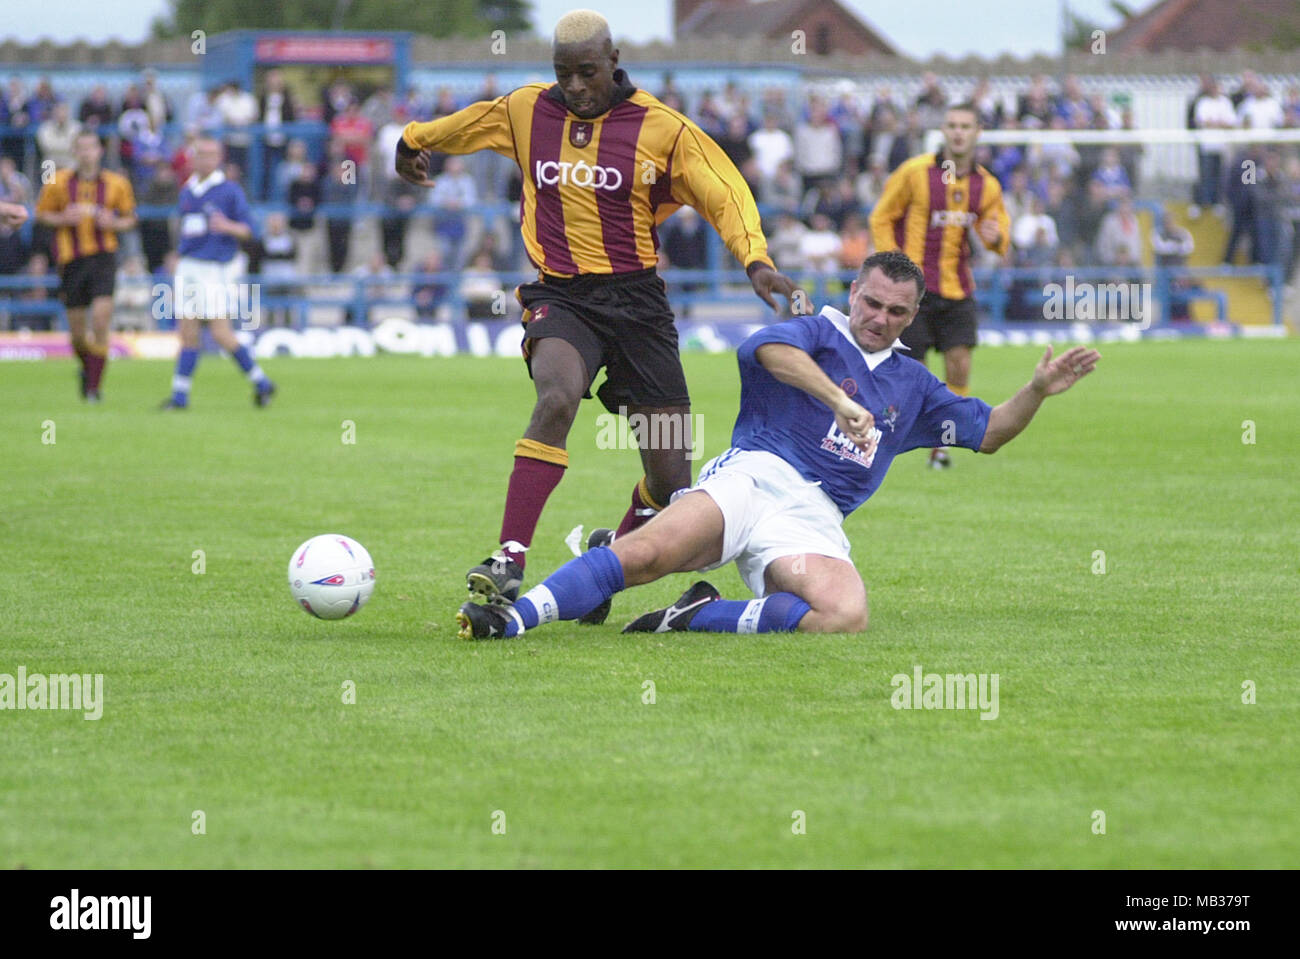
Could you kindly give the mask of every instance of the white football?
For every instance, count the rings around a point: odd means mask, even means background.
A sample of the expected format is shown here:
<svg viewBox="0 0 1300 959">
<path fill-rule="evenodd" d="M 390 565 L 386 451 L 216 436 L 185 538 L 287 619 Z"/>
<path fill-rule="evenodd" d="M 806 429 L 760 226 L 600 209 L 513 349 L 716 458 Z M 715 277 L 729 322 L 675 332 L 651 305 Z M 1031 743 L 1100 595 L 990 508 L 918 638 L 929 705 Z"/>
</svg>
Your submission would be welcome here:
<svg viewBox="0 0 1300 959">
<path fill-rule="evenodd" d="M 364 606 L 373 591 L 376 574 L 372 560 L 367 550 L 351 538 L 337 534 L 326 534 L 314 537 L 303 543 L 292 555 L 288 569 L 289 586 L 294 599 L 306 612 L 321 619 L 334 620 L 350 616 Z"/>
</svg>

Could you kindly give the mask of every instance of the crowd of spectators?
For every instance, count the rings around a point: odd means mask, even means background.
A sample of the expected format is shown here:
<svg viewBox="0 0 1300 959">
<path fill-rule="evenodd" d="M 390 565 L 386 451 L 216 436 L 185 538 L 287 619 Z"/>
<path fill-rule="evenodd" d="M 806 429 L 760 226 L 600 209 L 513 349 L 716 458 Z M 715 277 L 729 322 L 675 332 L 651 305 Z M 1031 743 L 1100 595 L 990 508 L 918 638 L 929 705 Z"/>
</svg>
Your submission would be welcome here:
<svg viewBox="0 0 1300 959">
<path fill-rule="evenodd" d="M 1222 259 L 1232 263 L 1243 241 L 1247 241 L 1249 262 L 1260 264 L 1282 263 L 1289 276 L 1300 246 L 1293 242 L 1295 225 L 1300 219 L 1300 155 L 1273 145 L 1238 144 L 1216 139 L 1212 135 L 1198 146 L 1198 177 L 1188 215 L 1195 220 L 1206 210 L 1230 223 L 1231 231 Z M 1233 93 L 1225 92 L 1213 76 L 1203 75 L 1187 112 L 1187 127 L 1204 131 L 1227 130 L 1269 130 L 1300 128 L 1300 87 L 1291 86 L 1280 100 L 1253 71 L 1246 70 Z"/>
<path fill-rule="evenodd" d="M 458 98 L 445 88 L 433 92 L 356 89 L 343 80 L 332 83 L 310 103 L 299 103 L 279 70 L 268 70 L 257 94 L 232 81 L 197 92 L 179 105 L 161 91 L 155 71 L 147 70 L 115 100 L 99 85 L 77 103 L 59 95 L 47 78 L 29 90 L 18 77 L 9 78 L 0 106 L 0 199 L 33 204 L 42 164 L 70 165 L 72 140 L 83 128 L 98 131 L 109 148 L 108 164 L 130 176 L 140 206 L 172 208 L 190 171 L 193 140 L 202 132 L 217 133 L 226 145 L 226 174 L 241 181 L 261 213 L 249 265 L 283 280 L 305 272 L 419 272 L 431 266 L 460 274 L 464 299 L 482 304 L 497 275 L 528 269 L 516 226 L 521 175 L 511 160 L 489 151 L 463 157 L 432 157 L 433 189 L 416 188 L 395 176 L 390 159 L 405 123 L 438 117 L 502 92 L 491 75 L 472 96 Z M 1078 79 L 1035 77 L 1015 98 L 995 96 L 986 80 L 954 98 L 933 74 L 924 75 L 919 92 L 906 98 L 882 87 L 867 99 L 856 94 L 793 96 L 780 86 L 754 90 L 733 82 L 688 98 L 666 73 L 648 86 L 669 106 L 684 112 L 710 134 L 738 167 L 761 205 L 775 261 L 788 273 L 851 269 L 873 250 L 867 218 L 893 169 L 926 147 L 926 133 L 940 127 L 946 106 L 960 98 L 976 104 L 984 130 L 1132 130 L 1134 113 L 1126 99 L 1086 92 Z M 979 252 L 976 265 L 1054 268 L 1138 265 L 1145 245 L 1136 214 L 1142 145 L 1005 144 L 980 146 L 977 159 L 1003 183 L 1013 240 L 1005 259 Z M 1238 252 L 1255 263 L 1294 262 L 1293 222 L 1300 219 L 1300 156 L 1271 145 L 1242 147 L 1211 141 L 1198 146 L 1199 172 L 1188 216 L 1219 215 L 1231 231 L 1225 261 Z M 1188 126 L 1202 130 L 1300 127 L 1300 87 L 1280 98 L 1248 71 L 1228 94 L 1207 76 L 1186 111 Z M 166 276 L 174 237 L 170 217 L 149 216 L 124 242 L 123 268 Z M 708 267 L 707 224 L 683 210 L 660 230 L 662 266 L 688 269 Z M 49 273 L 48 238 L 37 230 L 30 244 L 0 227 L 0 273 Z M 424 283 L 408 293 L 422 315 L 433 316 L 450 291 L 446 283 Z M 261 138 L 262 171 L 255 188 L 247 175 L 255 135 Z M 1188 256 L 1182 241 L 1159 254 L 1158 225 L 1145 240 L 1159 257 Z M 374 204 L 364 248 L 353 204 Z M 427 222 L 433 249 L 410 244 L 412 222 Z M 288 125 L 306 119 L 318 121 L 314 136 Z M 316 263 L 304 253 L 318 248 Z"/>
</svg>

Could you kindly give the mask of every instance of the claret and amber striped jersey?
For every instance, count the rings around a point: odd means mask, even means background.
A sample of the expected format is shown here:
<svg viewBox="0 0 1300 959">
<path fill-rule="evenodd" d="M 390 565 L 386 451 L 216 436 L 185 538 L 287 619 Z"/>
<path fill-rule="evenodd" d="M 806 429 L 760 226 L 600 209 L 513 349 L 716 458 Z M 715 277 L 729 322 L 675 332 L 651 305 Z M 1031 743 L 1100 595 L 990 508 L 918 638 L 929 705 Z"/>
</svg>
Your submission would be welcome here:
<svg viewBox="0 0 1300 959">
<path fill-rule="evenodd" d="M 970 250 L 968 229 L 992 217 L 1000 226 L 1000 239 L 993 252 L 1005 254 L 1010 240 L 1010 224 L 999 181 L 983 167 L 975 163 L 968 174 L 959 178 L 945 173 L 942 154 L 923 154 L 907 160 L 890 176 L 870 217 L 870 226 L 877 251 L 901 250 L 922 269 L 927 290 L 948 299 L 966 299 L 973 295 L 974 287 L 969 264 Z"/>
<path fill-rule="evenodd" d="M 121 216 L 129 216 L 135 213 L 135 199 L 129 179 L 117 173 L 102 169 L 96 178 L 79 177 L 75 168 L 56 170 L 53 181 L 42 188 L 36 204 L 37 212 L 56 213 L 74 204 L 91 205 L 112 210 Z M 114 252 L 119 248 L 116 231 L 99 229 L 92 217 L 86 215 L 76 226 L 60 226 L 55 229 L 54 243 L 57 265 L 62 266 L 74 259 L 98 253 Z"/>
<path fill-rule="evenodd" d="M 533 83 L 427 123 L 413 122 L 402 133 L 407 147 L 459 155 L 487 148 L 513 159 L 523 172 L 521 228 L 529 258 L 543 273 L 560 276 L 631 273 L 656 266 L 658 242 L 656 227 L 681 205 L 693 206 L 717 231 L 733 254 L 746 268 L 757 261 L 772 267 L 755 202 L 745 181 L 725 153 L 692 121 L 628 82 L 622 69 L 613 74 L 618 87 L 609 111 L 588 120 L 569 112 L 557 84 Z"/>
</svg>

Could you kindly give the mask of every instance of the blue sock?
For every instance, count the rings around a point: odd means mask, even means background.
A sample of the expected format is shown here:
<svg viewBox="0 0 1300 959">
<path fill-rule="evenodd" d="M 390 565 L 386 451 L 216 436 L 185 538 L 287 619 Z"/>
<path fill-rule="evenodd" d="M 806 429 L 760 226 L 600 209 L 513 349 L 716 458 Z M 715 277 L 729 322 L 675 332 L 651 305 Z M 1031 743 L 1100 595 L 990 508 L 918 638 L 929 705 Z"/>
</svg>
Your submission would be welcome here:
<svg viewBox="0 0 1300 959">
<path fill-rule="evenodd" d="M 252 358 L 246 347 L 241 345 L 232 353 L 232 357 L 252 382 L 260 387 L 269 381 L 265 374 Z"/>
<path fill-rule="evenodd" d="M 586 614 L 624 588 L 623 570 L 614 552 L 609 547 L 600 547 L 589 551 L 563 565 L 540 584 L 531 589 L 515 603 L 513 621 L 507 626 L 506 637 L 513 636 L 544 623 L 560 620 L 574 620 Z"/>
<path fill-rule="evenodd" d="M 750 633 L 794 631 L 802 617 L 811 610 L 809 604 L 793 594 L 779 591 L 764 598 L 748 601 L 718 600 L 704 605 L 692 618 L 688 628 L 692 631 Z"/>
<path fill-rule="evenodd" d="M 191 385 L 192 375 L 199 359 L 199 350 L 182 348 L 178 358 L 172 385 L 173 389 L 172 402 L 179 406 L 187 406 Z"/>
</svg>

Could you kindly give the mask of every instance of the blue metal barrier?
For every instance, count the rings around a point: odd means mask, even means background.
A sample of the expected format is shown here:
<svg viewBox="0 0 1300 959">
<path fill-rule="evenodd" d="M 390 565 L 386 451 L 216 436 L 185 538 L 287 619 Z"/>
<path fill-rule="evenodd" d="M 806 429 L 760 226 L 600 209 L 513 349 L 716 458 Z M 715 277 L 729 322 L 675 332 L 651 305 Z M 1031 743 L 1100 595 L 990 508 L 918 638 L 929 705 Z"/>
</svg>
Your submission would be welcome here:
<svg viewBox="0 0 1300 959">
<path fill-rule="evenodd" d="M 1119 272 L 1109 268 L 1050 269 L 1005 269 L 976 271 L 977 299 L 985 314 L 982 324 L 993 329 L 1016 329 L 1017 321 L 1006 318 L 1011 294 L 1020 283 L 1045 292 L 1049 283 L 1081 290 L 1089 283 L 1099 289 L 1111 283 L 1148 283 L 1156 314 L 1146 325 L 1167 326 L 1172 280 L 1253 277 L 1266 281 L 1273 296 L 1273 326 L 1282 327 L 1282 269 L 1276 266 L 1168 268 L 1149 268 Z M 435 273 L 403 273 L 390 276 L 306 275 L 290 277 L 246 276 L 240 283 L 256 287 L 262 310 L 291 310 L 296 328 L 306 327 L 308 311 L 316 307 L 337 307 L 349 310 L 351 324 L 369 326 L 368 314 L 374 306 L 393 305 L 413 306 L 411 299 L 370 293 L 374 288 L 399 287 L 414 290 L 423 285 L 440 285 L 447 291 L 438 301 L 460 319 L 466 315 L 466 301 L 459 289 L 463 274 L 452 270 Z M 743 271 L 722 269 L 702 270 L 668 269 L 662 273 L 675 309 L 702 304 L 733 304 L 753 316 L 762 316 L 766 308 L 755 296 Z M 58 276 L 0 276 L 0 311 L 25 314 L 49 313 L 57 317 L 60 328 L 66 328 L 66 315 L 59 300 L 27 301 L 7 297 L 6 290 L 58 289 Z M 856 271 L 847 270 L 834 273 L 794 275 L 813 303 L 845 306 Z M 534 272 L 499 272 L 498 276 L 508 316 L 518 311 L 512 292 L 515 285 L 537 279 Z M 1211 299 L 1217 304 L 1219 320 L 1227 318 L 1227 297 L 1220 291 L 1188 291 L 1190 297 Z M 337 288 L 339 296 L 303 296 L 302 287 Z M 161 281 L 153 277 L 140 277 L 132 282 L 156 287 Z M 1028 318 L 1038 322 L 1055 319 L 1042 313 Z M 1135 322 L 1139 317 L 1111 317 Z"/>
</svg>

